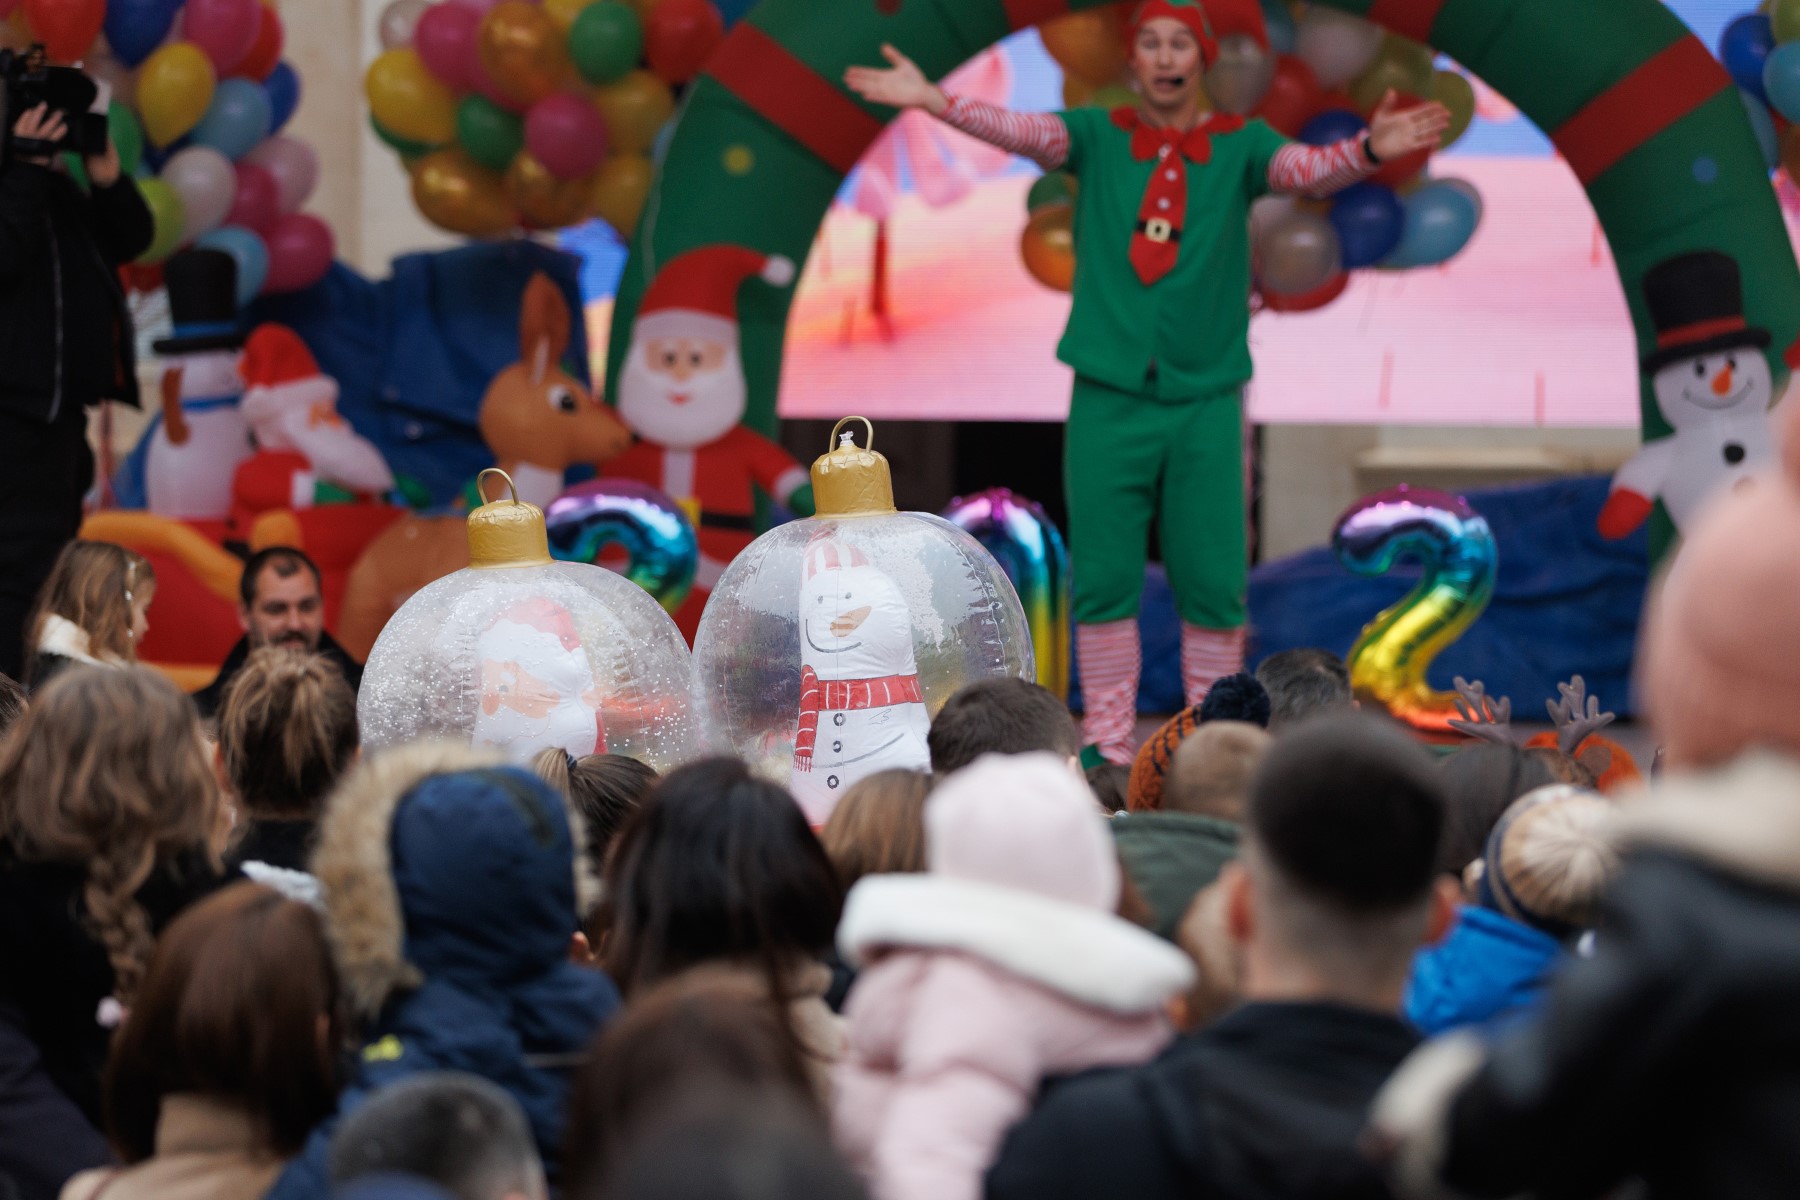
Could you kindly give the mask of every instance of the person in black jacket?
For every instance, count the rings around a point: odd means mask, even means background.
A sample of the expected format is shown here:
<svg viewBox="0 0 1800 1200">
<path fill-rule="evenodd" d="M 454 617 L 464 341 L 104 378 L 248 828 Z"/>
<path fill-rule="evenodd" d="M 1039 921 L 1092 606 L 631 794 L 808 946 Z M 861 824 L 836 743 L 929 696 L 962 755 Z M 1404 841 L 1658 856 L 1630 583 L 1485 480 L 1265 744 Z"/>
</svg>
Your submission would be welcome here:
<svg viewBox="0 0 1800 1200">
<path fill-rule="evenodd" d="M 363 669 L 325 629 L 321 574 L 315 563 L 300 549 L 278 545 L 258 551 L 247 560 L 240 578 L 240 620 L 245 634 L 228 654 L 213 682 L 193 696 L 203 718 L 218 715 L 227 687 L 245 665 L 252 651 L 270 645 L 319 656 L 334 664 L 354 693 L 359 688 Z"/>
<path fill-rule="evenodd" d="M 122 173 L 116 149 L 109 144 L 104 153 L 85 160 L 92 187 L 86 192 L 47 157 L 32 157 L 18 148 L 0 163 L 0 673 L 18 676 L 22 669 L 24 624 L 35 597 L 63 545 L 75 537 L 80 524 L 82 498 L 93 478 L 94 460 L 86 436 L 86 409 L 108 399 L 138 406 L 132 323 L 117 270 L 149 249 L 154 235 L 153 218 L 134 182 Z M 63 118 L 39 106 L 19 116 L 13 135 L 53 143 L 64 135 Z"/>
<path fill-rule="evenodd" d="M 1438 878 L 1434 864 L 1445 811 L 1440 784 L 1426 753 L 1399 733 L 1358 717 L 1341 717 L 1296 729 L 1270 751 L 1252 785 L 1241 859 L 1222 874 L 1229 929 L 1243 956 L 1243 1005 L 1201 1032 L 1180 1038 L 1162 1057 L 1142 1067 L 1096 1072 L 1049 1086 L 1031 1115 L 1013 1131 L 986 1180 L 987 1200 L 1054 1200 L 1114 1196 L 1159 1200 L 1195 1197 L 1318 1200 L 1389 1195 L 1381 1173 L 1358 1153 L 1368 1103 L 1418 1040 L 1398 1014 L 1415 950 L 1449 929 L 1454 886 Z"/>
</svg>

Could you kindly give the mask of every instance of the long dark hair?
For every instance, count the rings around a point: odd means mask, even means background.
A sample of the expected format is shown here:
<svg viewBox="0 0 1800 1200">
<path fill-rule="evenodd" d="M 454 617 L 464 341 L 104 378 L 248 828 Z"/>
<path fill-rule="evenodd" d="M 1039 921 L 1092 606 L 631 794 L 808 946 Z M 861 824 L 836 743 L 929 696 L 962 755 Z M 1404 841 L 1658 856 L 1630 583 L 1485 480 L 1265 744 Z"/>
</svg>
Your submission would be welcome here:
<svg viewBox="0 0 1800 1200">
<path fill-rule="evenodd" d="M 605 965 L 626 998 L 689 967 L 712 961 L 759 965 L 777 999 L 787 998 L 789 976 L 807 961 L 821 957 L 831 945 L 842 906 L 842 892 L 828 856 L 792 798 L 778 786 L 755 777 L 736 759 L 714 758 L 683 766 L 662 779 L 627 823 L 607 865 L 601 923 L 607 934 Z"/>
</svg>

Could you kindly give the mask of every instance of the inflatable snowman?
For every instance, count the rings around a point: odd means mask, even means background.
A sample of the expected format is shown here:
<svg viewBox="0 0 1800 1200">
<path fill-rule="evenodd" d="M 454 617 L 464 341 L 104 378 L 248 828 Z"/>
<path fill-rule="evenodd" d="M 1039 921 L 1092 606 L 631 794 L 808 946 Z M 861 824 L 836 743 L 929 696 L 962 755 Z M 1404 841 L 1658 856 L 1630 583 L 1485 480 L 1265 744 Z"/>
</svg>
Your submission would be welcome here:
<svg viewBox="0 0 1800 1200">
<path fill-rule="evenodd" d="M 1652 267 L 1644 279 L 1645 298 L 1657 330 L 1658 350 L 1643 360 L 1660 412 L 1674 431 L 1670 436 L 1647 443 L 1617 474 L 1597 525 L 1606 538 L 1624 538 L 1642 525 L 1660 499 L 1678 532 L 1684 532 L 1703 502 L 1718 489 L 1739 484 L 1775 458 L 1769 411 L 1774 401 L 1772 372 L 1764 352 L 1772 339 L 1768 331 L 1749 326 L 1744 315 L 1738 266 L 1732 258 L 1712 250 L 1682 255 Z"/>
<path fill-rule="evenodd" d="M 151 435 L 145 464 L 146 507 L 161 516 L 192 521 L 223 521 L 231 514 L 234 471 L 252 452 L 249 429 L 238 407 L 242 389 L 238 360 L 244 341 L 236 316 L 236 261 L 222 250 L 192 249 L 173 256 L 164 269 L 174 323 L 171 337 L 154 342 L 155 352 L 166 360 L 162 384 L 162 420 Z"/>
<path fill-rule="evenodd" d="M 799 601 L 802 671 L 799 716 L 790 789 L 810 821 L 821 825 L 845 790 L 863 777 L 886 769 L 930 769 L 926 737 L 930 726 L 914 655 L 911 614 L 895 582 L 857 549 L 822 531 L 807 547 Z"/>
</svg>

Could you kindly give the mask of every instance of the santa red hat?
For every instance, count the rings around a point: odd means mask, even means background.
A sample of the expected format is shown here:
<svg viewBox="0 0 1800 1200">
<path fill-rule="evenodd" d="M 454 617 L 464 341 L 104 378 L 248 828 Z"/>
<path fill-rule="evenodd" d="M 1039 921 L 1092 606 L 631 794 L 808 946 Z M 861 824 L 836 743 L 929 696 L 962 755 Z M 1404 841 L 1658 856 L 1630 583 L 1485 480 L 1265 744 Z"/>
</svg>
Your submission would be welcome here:
<svg viewBox="0 0 1800 1200">
<path fill-rule="evenodd" d="M 792 283 L 796 275 L 793 261 L 781 255 L 766 255 L 743 247 L 722 244 L 700 247 L 680 255 L 664 266 L 643 295 L 633 335 L 699 335 L 735 341 L 737 328 L 737 292 L 743 281 L 753 277 L 778 288 Z"/>
<path fill-rule="evenodd" d="M 1203 68 L 1211 68 L 1219 56 L 1219 46 L 1206 11 L 1197 0 L 1145 0 L 1132 15 L 1129 27 L 1130 36 L 1134 42 L 1139 29 L 1150 20 L 1158 18 L 1172 18 L 1186 26 L 1198 42 L 1202 57 Z"/>
<path fill-rule="evenodd" d="M 339 392 L 335 380 L 323 374 L 309 348 L 296 332 L 284 324 L 267 323 L 257 327 L 246 340 L 239 367 L 246 387 L 242 402 L 247 420 L 257 420 L 259 415 L 320 402 L 335 404 Z"/>
<path fill-rule="evenodd" d="M 806 578 L 811 579 L 822 571 L 846 569 L 852 567 L 864 567 L 870 565 L 867 557 L 860 548 L 845 543 L 828 533 L 821 533 L 813 537 L 806 546 L 805 559 Z"/>
<path fill-rule="evenodd" d="M 561 604 L 546 597 L 531 597 L 508 606 L 478 638 L 478 650 L 483 658 L 515 657 L 519 649 L 529 647 L 541 653 L 582 655 L 582 644 L 571 613 Z"/>
</svg>

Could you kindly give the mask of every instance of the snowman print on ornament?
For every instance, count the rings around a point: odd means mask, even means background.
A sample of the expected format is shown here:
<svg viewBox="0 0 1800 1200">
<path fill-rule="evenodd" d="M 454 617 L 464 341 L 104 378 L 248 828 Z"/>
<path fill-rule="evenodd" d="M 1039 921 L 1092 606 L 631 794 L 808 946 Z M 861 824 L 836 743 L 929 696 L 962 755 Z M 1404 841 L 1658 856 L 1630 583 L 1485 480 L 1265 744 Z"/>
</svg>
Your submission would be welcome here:
<svg viewBox="0 0 1800 1200">
<path fill-rule="evenodd" d="M 914 654 L 910 611 L 894 579 L 871 563 L 862 551 L 825 530 L 807 545 L 799 598 L 802 670 L 801 696 L 790 789 L 810 822 L 821 826 L 849 786 L 873 773 L 890 769 L 928 769 L 928 720 Z"/>
<path fill-rule="evenodd" d="M 1606 538 L 1624 538 L 1642 525 L 1660 499 L 1679 533 L 1685 532 L 1706 498 L 1723 488 L 1742 485 L 1775 457 L 1769 411 L 1774 401 L 1772 373 L 1764 351 L 1772 340 L 1768 331 L 1749 326 L 1744 314 L 1738 265 L 1725 254 L 1708 251 L 1684 255 L 1652 267 L 1644 279 L 1645 298 L 1657 331 L 1657 350 L 1645 358 L 1641 368 L 1650 377 L 1658 409 L 1674 433 L 1644 446 L 1618 471 L 1597 525 Z"/>
</svg>

